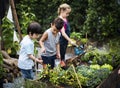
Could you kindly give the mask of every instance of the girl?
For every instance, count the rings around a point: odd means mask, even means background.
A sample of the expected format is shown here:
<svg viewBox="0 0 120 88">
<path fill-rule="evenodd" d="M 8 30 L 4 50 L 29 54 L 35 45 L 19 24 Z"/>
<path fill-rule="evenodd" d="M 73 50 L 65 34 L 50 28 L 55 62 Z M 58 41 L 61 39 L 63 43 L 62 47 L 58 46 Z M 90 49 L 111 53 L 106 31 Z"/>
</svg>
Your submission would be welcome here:
<svg viewBox="0 0 120 88">
<path fill-rule="evenodd" d="M 61 4 L 58 9 L 58 15 L 62 20 L 63 18 L 64 23 L 64 27 L 62 28 L 60 32 L 61 32 L 60 43 L 60 47 L 61 61 L 62 59 L 61 63 L 62 61 L 61 65 L 64 66 L 65 66 L 65 62 L 64 64 L 65 59 L 66 47 L 67 49 L 68 42 L 73 45 L 77 45 L 73 42 L 72 41 L 70 38 L 70 26 L 68 21 L 67 18 L 68 17 L 70 12 L 71 12 L 71 8 L 68 4 L 64 3 L 65 4 Z"/>
</svg>

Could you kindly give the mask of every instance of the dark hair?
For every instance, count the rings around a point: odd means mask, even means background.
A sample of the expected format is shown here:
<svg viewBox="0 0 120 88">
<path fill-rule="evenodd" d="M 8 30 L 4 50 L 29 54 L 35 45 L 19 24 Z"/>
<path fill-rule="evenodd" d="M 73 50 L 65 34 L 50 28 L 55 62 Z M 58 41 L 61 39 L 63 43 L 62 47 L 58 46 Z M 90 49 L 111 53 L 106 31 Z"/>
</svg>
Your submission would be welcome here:
<svg viewBox="0 0 120 88">
<path fill-rule="evenodd" d="M 33 36 L 34 33 L 39 34 L 41 33 L 41 25 L 39 23 L 35 22 L 31 22 L 28 27 L 27 30 L 27 34 L 31 33 Z"/>
<path fill-rule="evenodd" d="M 58 17 L 52 22 L 52 26 L 54 24 L 57 29 L 58 30 L 62 29 L 63 25 L 64 25 L 64 21 L 60 18 Z"/>
</svg>

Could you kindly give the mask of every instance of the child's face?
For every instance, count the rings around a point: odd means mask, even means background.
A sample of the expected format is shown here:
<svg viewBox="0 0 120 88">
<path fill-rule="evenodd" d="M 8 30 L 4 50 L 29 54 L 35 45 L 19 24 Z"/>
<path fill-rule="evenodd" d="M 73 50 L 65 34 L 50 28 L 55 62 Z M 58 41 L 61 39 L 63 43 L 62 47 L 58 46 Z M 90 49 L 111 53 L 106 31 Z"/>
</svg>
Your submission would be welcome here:
<svg viewBox="0 0 120 88">
<path fill-rule="evenodd" d="M 63 11 L 63 16 L 64 18 L 68 17 L 71 11 L 70 9 L 65 9 L 67 10 Z"/>
<path fill-rule="evenodd" d="M 53 34 L 57 34 L 59 31 L 55 26 L 54 24 L 52 27 L 52 32 Z"/>
</svg>

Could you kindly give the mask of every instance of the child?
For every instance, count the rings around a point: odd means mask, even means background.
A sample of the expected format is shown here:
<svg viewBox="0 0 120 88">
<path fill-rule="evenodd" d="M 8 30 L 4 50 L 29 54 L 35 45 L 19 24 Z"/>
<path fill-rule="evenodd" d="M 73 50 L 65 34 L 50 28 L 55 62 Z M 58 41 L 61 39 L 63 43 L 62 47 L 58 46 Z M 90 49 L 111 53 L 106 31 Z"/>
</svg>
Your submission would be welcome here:
<svg viewBox="0 0 120 88">
<path fill-rule="evenodd" d="M 44 33 L 39 42 L 40 46 L 41 44 L 42 51 L 42 55 L 41 55 L 43 62 L 43 68 L 46 68 L 46 65 L 48 65 L 48 63 L 53 70 L 55 64 L 55 60 L 56 58 L 60 59 L 59 43 L 60 33 L 59 32 L 60 30 L 63 26 L 63 20 L 60 18 L 56 18 L 52 23 L 50 28 L 44 32 Z"/>
<path fill-rule="evenodd" d="M 33 39 L 37 39 L 38 38 L 41 31 L 41 27 L 37 22 L 33 22 L 31 23 L 30 23 L 27 29 L 27 34 L 23 39 L 20 44 L 21 45 L 19 57 L 18 62 L 18 67 L 20 68 L 23 78 L 28 79 L 33 79 L 33 69 L 32 69 L 34 65 L 34 62 L 32 61 L 35 61 L 39 63 L 42 63 L 42 60 L 40 60 L 33 55 L 34 53 L 34 44 Z"/>
<path fill-rule="evenodd" d="M 72 41 L 70 38 L 70 26 L 68 21 L 67 18 L 68 17 L 70 12 L 71 12 L 71 8 L 68 4 L 64 3 L 65 4 L 61 4 L 58 9 L 58 14 L 61 19 L 63 19 L 64 23 L 64 27 L 62 28 L 60 32 L 61 32 L 60 43 L 60 49 L 61 59 L 64 67 L 65 63 L 64 65 L 65 58 L 65 55 L 68 43 L 68 42 L 73 45 L 77 45 L 73 42 Z"/>
</svg>

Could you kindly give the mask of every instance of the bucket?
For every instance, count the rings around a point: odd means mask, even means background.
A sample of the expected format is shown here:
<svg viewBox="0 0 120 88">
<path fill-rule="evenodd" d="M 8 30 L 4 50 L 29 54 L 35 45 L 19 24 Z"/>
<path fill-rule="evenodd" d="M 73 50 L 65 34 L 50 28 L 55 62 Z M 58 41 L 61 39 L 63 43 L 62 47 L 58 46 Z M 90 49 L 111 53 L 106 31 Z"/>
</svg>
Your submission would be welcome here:
<svg viewBox="0 0 120 88">
<path fill-rule="evenodd" d="M 56 67 L 60 64 L 61 60 L 59 59 L 55 59 L 55 67 Z"/>
</svg>

